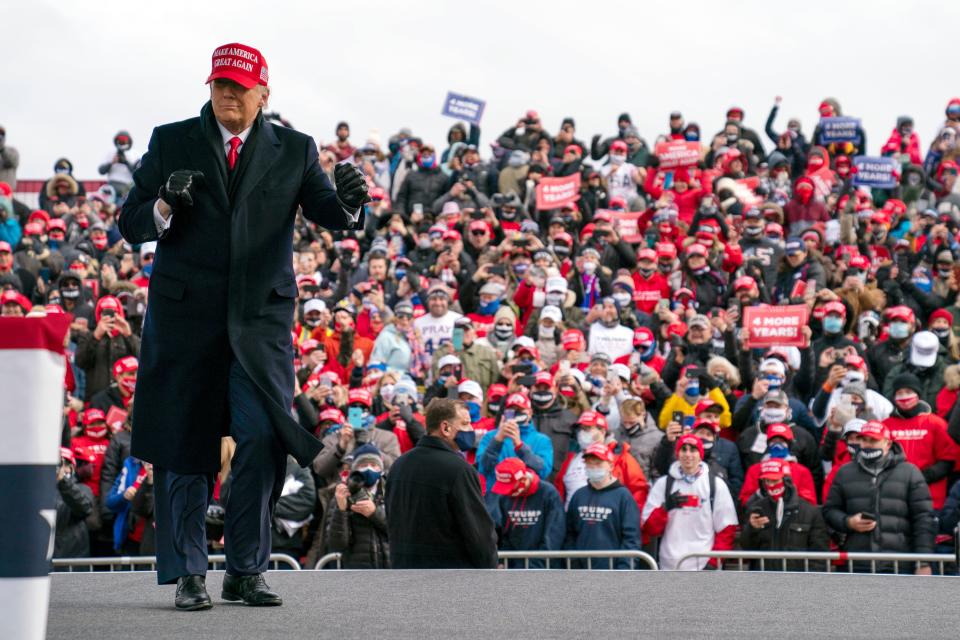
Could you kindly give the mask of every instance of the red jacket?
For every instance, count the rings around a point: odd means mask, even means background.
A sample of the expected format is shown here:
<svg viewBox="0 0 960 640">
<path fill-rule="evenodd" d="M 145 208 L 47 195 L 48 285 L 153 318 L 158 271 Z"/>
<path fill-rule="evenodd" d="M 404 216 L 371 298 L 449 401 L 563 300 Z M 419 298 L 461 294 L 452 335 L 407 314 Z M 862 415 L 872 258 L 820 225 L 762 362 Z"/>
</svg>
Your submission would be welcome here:
<svg viewBox="0 0 960 640">
<path fill-rule="evenodd" d="M 642 513 L 649 490 L 649 485 L 641 467 L 634 457 L 629 452 L 630 447 L 628 443 L 610 443 L 606 445 L 613 450 L 615 454 L 612 473 L 615 478 L 629 490 Z M 561 501 L 566 501 L 565 486 L 563 480 L 570 463 L 577 454 L 573 452 L 569 452 L 555 477 L 554 484 L 560 494 Z"/>
<path fill-rule="evenodd" d="M 810 470 L 797 461 L 788 461 L 791 478 L 800 498 L 804 499 L 814 505 L 818 504 L 814 482 Z M 757 462 L 748 468 L 739 497 L 740 504 L 745 506 L 750 497 L 759 489 L 759 478 L 761 462 Z"/>
<path fill-rule="evenodd" d="M 900 444 L 907 460 L 923 471 L 939 461 L 948 460 L 956 463 L 960 458 L 960 448 L 947 433 L 947 423 L 937 415 L 930 413 L 925 413 L 909 418 L 893 415 L 882 422 L 890 429 L 892 438 Z M 934 509 L 941 509 L 947 493 L 947 477 L 929 484 Z"/>
<path fill-rule="evenodd" d="M 521 314 L 517 323 L 516 336 L 522 335 L 526 327 L 527 323 L 535 308 L 533 302 L 536 289 L 523 279 L 518 285 L 515 293 L 513 299 L 515 303 L 520 310 Z"/>
<path fill-rule="evenodd" d="M 673 188 L 666 190 L 673 194 L 673 201 L 678 210 L 678 219 L 688 225 L 692 222 L 701 198 L 707 193 L 706 190 L 689 187 L 682 193 L 678 193 Z M 664 194 L 662 172 L 648 171 L 643 190 L 654 200 L 657 200 Z"/>
<path fill-rule="evenodd" d="M 636 270 L 632 275 L 634 283 L 634 290 L 633 299 L 637 308 L 647 314 L 652 314 L 660 299 L 671 299 L 671 289 L 666 277 L 658 271 L 646 279 Z"/>
<path fill-rule="evenodd" d="M 86 435 L 82 435 L 72 439 L 71 446 L 77 462 L 78 468 L 84 463 L 91 465 L 89 478 L 83 471 L 82 483 L 91 489 L 95 498 L 100 496 L 100 481 L 102 464 L 110 441 L 108 437 L 94 438 Z"/>
</svg>

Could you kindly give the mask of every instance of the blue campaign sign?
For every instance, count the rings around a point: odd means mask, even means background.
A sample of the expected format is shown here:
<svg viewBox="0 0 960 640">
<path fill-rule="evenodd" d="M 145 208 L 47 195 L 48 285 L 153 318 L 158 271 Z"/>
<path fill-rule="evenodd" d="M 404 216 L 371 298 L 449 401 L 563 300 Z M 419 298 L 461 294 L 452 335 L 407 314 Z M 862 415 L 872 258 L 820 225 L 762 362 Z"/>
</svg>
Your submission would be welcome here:
<svg viewBox="0 0 960 640">
<path fill-rule="evenodd" d="M 827 117 L 820 120 L 820 144 L 827 144 L 839 142 L 848 142 L 859 143 L 860 141 L 858 130 L 860 126 L 860 121 L 858 118 L 846 117 Z"/>
<path fill-rule="evenodd" d="M 893 158 L 883 157 L 856 156 L 853 160 L 853 166 L 855 170 L 853 177 L 853 185 L 887 189 L 896 187 L 898 181 L 896 173 L 897 163 Z"/>
<path fill-rule="evenodd" d="M 442 111 L 442 115 L 463 120 L 475 125 L 479 125 L 485 106 L 485 101 L 456 93 L 448 92 Z"/>
</svg>

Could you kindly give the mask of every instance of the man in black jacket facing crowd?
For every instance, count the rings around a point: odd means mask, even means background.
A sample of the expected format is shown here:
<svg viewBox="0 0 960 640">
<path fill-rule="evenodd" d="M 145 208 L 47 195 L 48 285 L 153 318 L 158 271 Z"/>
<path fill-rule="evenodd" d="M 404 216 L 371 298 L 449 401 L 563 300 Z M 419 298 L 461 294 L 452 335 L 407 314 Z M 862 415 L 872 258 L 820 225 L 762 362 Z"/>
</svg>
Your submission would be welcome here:
<svg viewBox="0 0 960 640">
<path fill-rule="evenodd" d="M 471 430 L 469 411 L 462 401 L 445 398 L 435 398 L 426 409 L 426 435 L 419 440 L 416 447 L 396 460 L 392 468 L 386 492 L 386 503 L 391 566 L 396 569 L 463 568 L 493 569 L 497 566 L 497 539 L 493 522 L 485 508 L 478 473 L 460 456 L 456 438 L 457 432 Z"/>
</svg>

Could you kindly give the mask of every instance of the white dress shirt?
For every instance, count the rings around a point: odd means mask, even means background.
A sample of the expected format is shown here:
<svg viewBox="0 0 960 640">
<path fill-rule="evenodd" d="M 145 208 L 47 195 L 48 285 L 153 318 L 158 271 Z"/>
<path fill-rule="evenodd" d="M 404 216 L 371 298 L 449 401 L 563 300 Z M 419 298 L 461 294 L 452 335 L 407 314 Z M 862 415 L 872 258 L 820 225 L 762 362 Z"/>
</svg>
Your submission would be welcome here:
<svg viewBox="0 0 960 640">
<path fill-rule="evenodd" d="M 161 239 L 169 229 L 172 222 L 173 212 L 165 220 L 160 212 L 159 207 L 159 203 L 160 199 L 158 197 L 153 208 L 154 217 L 156 228 Z M 215 120 L 223 140 L 223 151 L 225 158 L 228 154 L 230 149 L 230 140 L 236 136 L 223 126 L 219 121 Z M 241 143 L 238 147 L 238 154 L 242 153 L 247 138 L 252 130 L 252 126 L 235 135 L 241 139 Z M 359 209 L 351 211 L 345 207 L 342 207 L 352 224 L 357 222 L 359 215 Z"/>
</svg>

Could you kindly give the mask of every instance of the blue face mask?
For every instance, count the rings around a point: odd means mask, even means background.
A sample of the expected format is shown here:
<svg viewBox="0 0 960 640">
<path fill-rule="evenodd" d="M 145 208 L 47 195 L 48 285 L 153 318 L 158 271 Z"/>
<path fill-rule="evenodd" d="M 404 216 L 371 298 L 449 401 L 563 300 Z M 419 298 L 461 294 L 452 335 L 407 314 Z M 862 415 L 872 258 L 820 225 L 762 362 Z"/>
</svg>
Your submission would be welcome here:
<svg viewBox="0 0 960 640">
<path fill-rule="evenodd" d="M 499 308 L 501 304 L 501 300 L 497 299 L 485 304 L 480 304 L 478 310 L 481 315 L 495 315 Z"/>
<path fill-rule="evenodd" d="M 699 141 L 700 138 L 698 133 L 693 131 L 684 133 L 684 137 L 686 141 Z"/>
<path fill-rule="evenodd" d="M 700 388 L 699 381 L 691 381 L 687 386 L 685 391 L 685 395 L 692 398 L 699 397 L 700 395 Z"/>
<path fill-rule="evenodd" d="M 413 306 L 417 306 L 422 304 L 421 301 L 419 294 L 414 294 L 411 298 L 411 303 Z"/>
<path fill-rule="evenodd" d="M 476 432 L 472 431 L 459 431 L 455 437 L 455 441 L 459 449 L 464 452 L 476 448 Z"/>
<path fill-rule="evenodd" d="M 379 481 L 382 476 L 382 471 L 366 468 L 368 469 L 358 470 L 358 473 L 364 477 L 364 485 L 367 487 L 372 487 Z"/>
<path fill-rule="evenodd" d="M 599 484 L 605 481 L 608 476 L 608 472 L 605 468 L 589 467 L 585 469 L 585 471 L 588 481 Z"/>
<path fill-rule="evenodd" d="M 767 450 L 771 458 L 784 459 L 788 457 L 790 452 L 789 446 L 783 443 L 777 442 L 769 445 Z"/>
<path fill-rule="evenodd" d="M 47 242 L 48 246 L 51 250 L 56 250 L 58 249 L 60 245 L 60 241 L 59 240 L 49 239 L 49 237 Z"/>
<path fill-rule="evenodd" d="M 429 155 L 425 156 L 421 156 L 420 163 L 423 168 L 429 169 L 434 167 L 436 161 L 434 155 Z"/>
<path fill-rule="evenodd" d="M 406 270 L 404 269 L 396 269 L 395 272 L 395 277 L 397 281 L 399 281 L 403 279 L 406 275 Z"/>
<path fill-rule="evenodd" d="M 473 401 L 469 401 L 465 403 L 468 409 L 470 416 L 471 422 L 478 422 L 481 418 L 481 408 L 479 403 Z M 461 433 L 473 433 L 471 432 L 462 432 L 463 431 L 457 433 L 458 437 Z"/>
<path fill-rule="evenodd" d="M 150 277 L 152 273 L 153 264 L 152 262 L 142 267 L 142 273 L 148 278 Z"/>
<path fill-rule="evenodd" d="M 909 325 L 905 322 L 894 322 L 889 325 L 889 334 L 891 338 L 899 340 L 907 338 L 909 335 Z"/>
<path fill-rule="evenodd" d="M 780 390 L 782 385 L 782 381 L 780 377 L 775 375 L 769 375 L 764 377 L 768 382 L 768 391 L 776 391 Z"/>
<path fill-rule="evenodd" d="M 840 334 L 843 328 L 843 320 L 841 317 L 834 315 L 824 317 L 823 322 L 823 328 L 825 333 L 832 334 Z"/>
<path fill-rule="evenodd" d="M 518 263 L 513 266 L 513 271 L 518 277 L 522 277 L 528 270 L 531 264 L 525 263 Z"/>
</svg>

